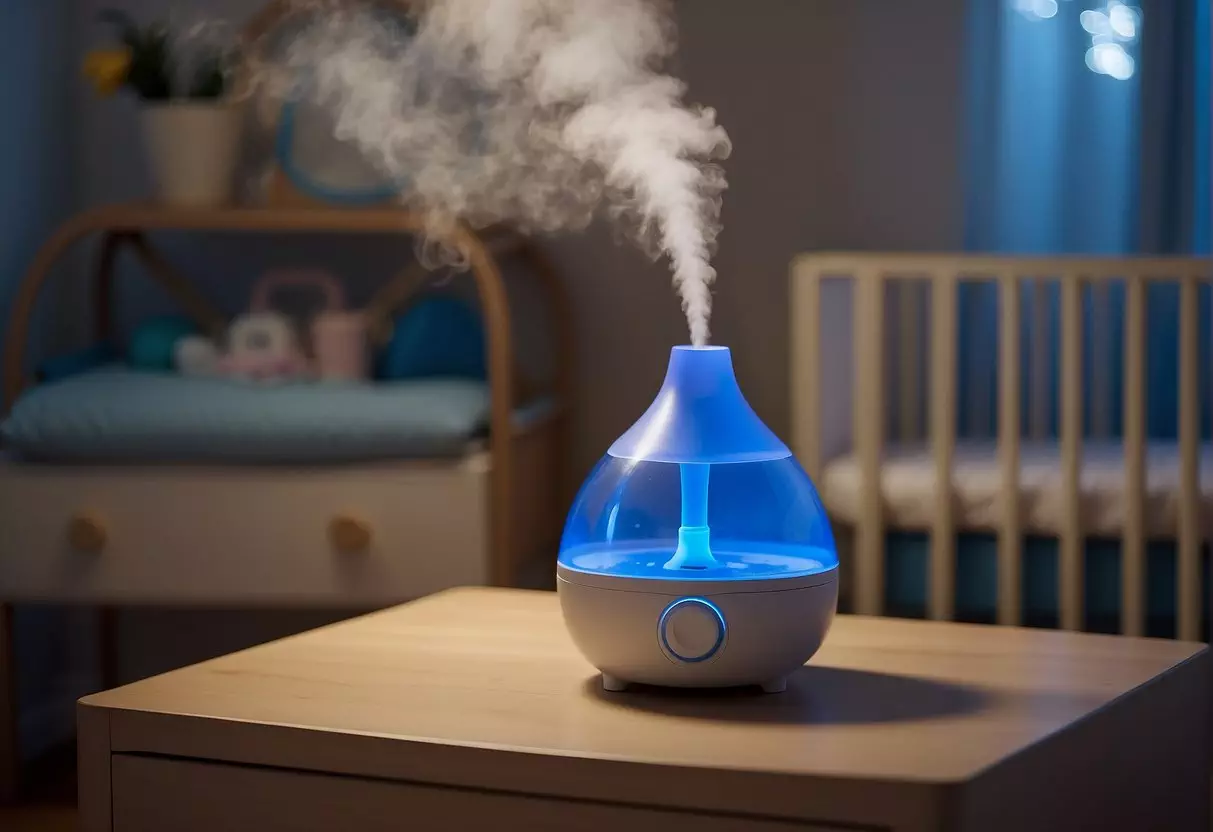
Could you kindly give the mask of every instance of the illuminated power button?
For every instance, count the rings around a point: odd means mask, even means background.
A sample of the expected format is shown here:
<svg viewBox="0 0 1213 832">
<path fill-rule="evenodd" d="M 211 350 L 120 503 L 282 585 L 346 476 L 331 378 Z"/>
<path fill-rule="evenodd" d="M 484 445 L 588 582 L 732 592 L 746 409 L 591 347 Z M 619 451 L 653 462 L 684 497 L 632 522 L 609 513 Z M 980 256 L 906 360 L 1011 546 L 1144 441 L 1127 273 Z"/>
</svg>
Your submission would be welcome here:
<svg viewBox="0 0 1213 832">
<path fill-rule="evenodd" d="M 702 598 L 688 597 L 674 601 L 663 610 L 658 623 L 658 634 L 663 651 L 673 660 L 684 663 L 693 663 L 705 661 L 713 657 L 722 648 L 727 632 L 727 625 L 723 613 L 714 603 Z"/>
</svg>

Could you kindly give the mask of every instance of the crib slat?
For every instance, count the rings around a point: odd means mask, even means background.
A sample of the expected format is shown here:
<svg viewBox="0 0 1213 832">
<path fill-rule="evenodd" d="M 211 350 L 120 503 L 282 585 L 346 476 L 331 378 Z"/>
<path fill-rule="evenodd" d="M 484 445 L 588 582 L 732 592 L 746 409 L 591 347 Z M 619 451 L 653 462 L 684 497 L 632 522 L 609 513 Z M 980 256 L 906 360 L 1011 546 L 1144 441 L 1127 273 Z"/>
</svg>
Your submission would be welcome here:
<svg viewBox="0 0 1213 832">
<path fill-rule="evenodd" d="M 1022 531 L 1020 517 L 1020 359 L 1021 305 L 1019 283 L 1011 272 L 999 276 L 1000 344 L 998 445 L 1000 455 L 1003 514 L 998 540 L 998 623 L 1005 625 L 1018 625 L 1021 620 L 1022 601 L 1021 576 Z"/>
<path fill-rule="evenodd" d="M 1049 432 L 1051 331 L 1049 325 L 1048 282 L 1041 276 L 1031 282 L 1032 311 L 1030 368 L 1029 373 L 1030 438 L 1039 441 L 1045 439 Z"/>
<path fill-rule="evenodd" d="M 1111 309 L 1108 279 L 1095 280 L 1091 285 L 1092 300 L 1091 333 L 1092 352 L 1097 358 L 1091 363 L 1091 431 L 1093 438 L 1106 439 L 1111 436 L 1112 388 L 1111 384 L 1110 357 L 1112 350 L 1111 331 Z"/>
<path fill-rule="evenodd" d="M 1146 308 L 1145 278 L 1140 275 L 1132 275 L 1127 279 L 1124 330 L 1124 383 L 1125 517 L 1122 555 L 1121 630 L 1124 635 L 1140 636 L 1145 634 L 1145 394 Z"/>
<path fill-rule="evenodd" d="M 884 278 L 881 272 L 873 268 L 863 268 L 856 273 L 854 345 L 858 375 L 852 418 L 853 430 L 861 477 L 861 488 L 855 551 L 856 613 L 879 616 L 883 611 L 884 591 L 884 529 L 881 490 L 881 463 L 885 412 L 884 401 Z"/>
<path fill-rule="evenodd" d="M 1082 307 L 1082 280 L 1078 274 L 1068 273 L 1062 277 L 1062 301 L 1061 446 L 1063 501 L 1063 520 L 1060 538 L 1060 573 L 1059 577 L 1060 625 L 1064 630 L 1081 630 L 1084 622 L 1083 598 L 1083 566 L 1084 545 L 1080 513 L 1083 410 L 1082 395 L 1082 358 L 1083 336 Z"/>
<path fill-rule="evenodd" d="M 821 273 L 809 264 L 796 266 L 792 281 L 791 362 L 792 381 L 791 395 L 798 399 L 794 412 L 801 415 L 793 421 L 794 440 L 799 460 L 814 483 L 821 485 L 821 422 L 822 410 L 821 387 Z"/>
<path fill-rule="evenodd" d="M 1180 639 L 1194 641 L 1200 639 L 1201 621 L 1201 588 L 1199 506 L 1199 344 L 1198 283 L 1195 276 L 1186 275 L 1181 278 L 1179 333 L 1179 389 L 1178 394 L 1180 467 L 1178 577 L 1178 635 Z"/>
<path fill-rule="evenodd" d="M 931 443 L 935 464 L 936 506 L 930 534 L 930 581 L 929 614 L 933 620 L 951 620 L 954 615 L 955 536 L 953 509 L 952 471 L 956 428 L 957 375 L 957 279 L 951 272 L 934 274 L 932 282 L 931 359 Z"/>
<path fill-rule="evenodd" d="M 898 390 L 899 406 L 898 434 L 900 439 L 907 442 L 920 439 L 922 435 L 921 414 L 922 407 L 921 344 L 922 291 L 918 280 L 902 280 L 897 283 L 899 306 Z"/>
</svg>

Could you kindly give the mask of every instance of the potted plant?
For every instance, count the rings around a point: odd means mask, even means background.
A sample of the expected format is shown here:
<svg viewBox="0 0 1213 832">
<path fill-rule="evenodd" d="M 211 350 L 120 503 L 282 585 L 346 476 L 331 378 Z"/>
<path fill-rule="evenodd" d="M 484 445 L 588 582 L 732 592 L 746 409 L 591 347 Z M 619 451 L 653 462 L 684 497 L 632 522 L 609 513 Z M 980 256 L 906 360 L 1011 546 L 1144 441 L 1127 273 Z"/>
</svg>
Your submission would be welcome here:
<svg viewBox="0 0 1213 832">
<path fill-rule="evenodd" d="M 140 99 L 143 132 L 152 174 L 161 200 L 169 204 L 197 207 L 222 205 L 232 200 L 241 139 L 242 114 L 228 98 L 237 54 L 233 44 L 218 25 L 203 25 L 176 32 L 163 23 L 140 25 L 125 12 L 106 9 L 99 19 L 114 28 L 119 43 L 114 47 L 94 50 L 85 58 L 84 71 L 100 95 L 111 95 L 126 88 Z"/>
</svg>

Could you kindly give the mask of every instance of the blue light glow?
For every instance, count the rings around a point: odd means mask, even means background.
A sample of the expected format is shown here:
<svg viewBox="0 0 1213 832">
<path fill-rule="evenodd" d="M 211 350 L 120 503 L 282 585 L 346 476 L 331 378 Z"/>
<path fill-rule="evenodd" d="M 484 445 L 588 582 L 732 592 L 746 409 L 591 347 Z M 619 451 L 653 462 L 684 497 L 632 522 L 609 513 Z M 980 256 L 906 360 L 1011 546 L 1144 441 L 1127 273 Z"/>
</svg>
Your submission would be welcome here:
<svg viewBox="0 0 1213 832">
<path fill-rule="evenodd" d="M 627 545 L 607 546 L 599 544 L 587 544 L 562 551 L 559 562 L 567 568 L 586 573 L 624 578 L 638 578 L 674 581 L 729 581 L 805 577 L 829 571 L 837 565 L 837 556 L 833 551 L 801 545 L 739 541 L 720 541 L 713 552 L 714 566 L 702 569 L 671 570 L 665 566 L 677 547 L 677 542 L 672 539 L 667 541 L 644 541 Z"/>
<path fill-rule="evenodd" d="M 665 565 L 666 569 L 674 570 L 685 569 L 712 569 L 719 565 L 713 556 L 710 546 L 710 530 L 708 524 L 708 497 L 711 465 L 684 463 L 680 466 L 682 500 L 681 523 L 678 533 L 678 545 L 673 555 Z"/>
<path fill-rule="evenodd" d="M 687 663 L 696 663 L 709 660 L 719 651 L 725 640 L 728 629 L 724 614 L 717 605 L 705 598 L 687 597 L 675 601 L 668 605 L 659 618 L 658 631 L 663 649 L 672 657 L 679 661 Z M 705 610 L 714 618 L 716 626 L 716 640 L 709 650 L 698 656 L 685 656 L 678 653 L 669 642 L 668 624 L 674 613 L 687 606 L 693 606 Z"/>
<path fill-rule="evenodd" d="M 728 581 L 807 576 L 835 568 L 838 562 L 830 524 L 813 484 L 785 445 L 758 419 L 740 392 L 727 348 L 700 349 L 680 347 L 673 349 L 665 381 L 652 407 L 617 441 L 586 480 L 569 511 L 558 560 L 563 568 L 599 575 L 681 581 Z"/>
</svg>

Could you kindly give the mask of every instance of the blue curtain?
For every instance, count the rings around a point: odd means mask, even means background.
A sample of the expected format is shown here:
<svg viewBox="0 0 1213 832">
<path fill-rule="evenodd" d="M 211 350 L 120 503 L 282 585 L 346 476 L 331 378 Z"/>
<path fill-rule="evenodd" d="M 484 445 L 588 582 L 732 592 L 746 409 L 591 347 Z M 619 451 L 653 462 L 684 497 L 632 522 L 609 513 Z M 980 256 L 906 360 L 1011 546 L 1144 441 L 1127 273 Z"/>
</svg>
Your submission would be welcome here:
<svg viewBox="0 0 1213 832">
<path fill-rule="evenodd" d="M 1069 252 L 1120 254 L 1136 250 L 1135 214 L 1140 73 L 1122 82 L 1090 71 L 1083 59 L 1091 38 L 1081 27 L 1070 2 L 1054 18 L 1029 18 L 1018 9 L 1018 0 L 972 0 L 970 50 L 968 197 L 966 244 L 970 250 L 999 253 L 1042 254 Z"/>
<path fill-rule="evenodd" d="M 1188 254 L 1209 252 L 1210 155 L 1209 0 L 1144 0 L 1139 8 L 1113 12 L 1118 0 L 971 0 L 967 139 L 966 249 L 973 251 L 1013 254 Z M 1175 436 L 1178 288 L 1161 285 L 1150 289 L 1148 317 L 1148 431 L 1155 437 Z M 990 368 L 995 365 L 996 300 L 992 286 L 963 287 L 961 341 L 966 364 L 960 368 L 961 403 L 993 396 Z M 1113 287 L 1109 303 L 1116 344 L 1111 355 L 1097 353 L 1088 336 L 1087 365 L 1096 360 L 1111 362 L 1114 401 L 1120 403 L 1122 291 Z M 991 435 L 993 406 L 957 414 L 964 434 Z M 1110 34 L 1093 24 L 1108 21 L 1108 14 L 1132 15 L 1133 25 Z M 1089 52 L 1102 42 L 1120 61 L 1111 71 Z M 1202 344 L 1209 344 L 1208 289 L 1202 294 Z M 1057 296 L 1053 289 L 1049 340 L 1057 345 Z M 1120 430 L 1119 407 L 1110 414 L 1113 431 Z M 1207 425 L 1210 392 L 1203 373 Z M 1056 411 L 1056 375 L 1054 371 L 1051 410 Z M 1024 342 L 1042 335 L 1025 332 Z"/>
<path fill-rule="evenodd" d="M 39 246 L 69 212 L 72 197 L 70 169 L 72 142 L 69 87 L 71 68 L 76 58 L 64 33 L 71 30 L 67 0 L 0 1 L 0 106 L 3 110 L 0 138 L 0 305 L 0 333 L 7 325 L 12 293 Z M 23 606 L 16 610 L 16 660 L 20 668 L 18 697 L 22 718 L 19 725 L 22 752 L 38 754 L 72 736 L 72 702 L 78 693 L 63 684 L 74 651 L 72 620 L 60 610 L 39 606 Z M 46 338 L 53 310 L 44 308 L 34 320 L 34 338 Z"/>
</svg>

